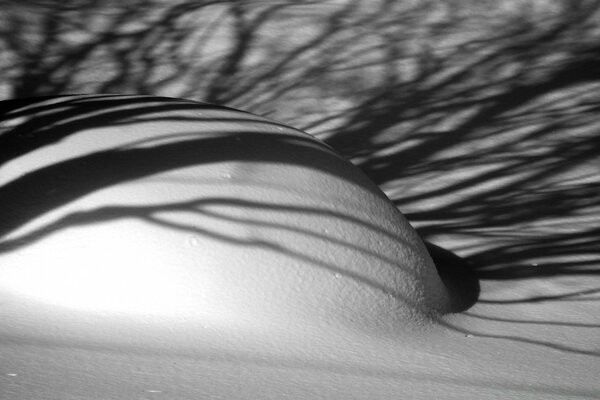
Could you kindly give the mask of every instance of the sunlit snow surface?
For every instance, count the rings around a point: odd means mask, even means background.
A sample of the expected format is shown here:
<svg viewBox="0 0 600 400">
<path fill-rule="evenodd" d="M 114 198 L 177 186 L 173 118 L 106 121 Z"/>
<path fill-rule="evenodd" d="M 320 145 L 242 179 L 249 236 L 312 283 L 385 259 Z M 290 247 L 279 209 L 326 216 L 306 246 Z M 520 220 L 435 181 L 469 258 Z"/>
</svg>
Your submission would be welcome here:
<svg viewBox="0 0 600 400">
<path fill-rule="evenodd" d="M 171 315 L 175 312 L 184 313 L 190 309 L 205 310 L 208 315 L 222 315 L 223 310 L 208 310 L 206 304 L 198 304 L 197 294 L 192 301 L 187 293 L 186 275 L 177 274 L 177 258 L 165 253 L 151 238 L 140 234 L 144 229 L 134 222 L 123 227 L 118 223 L 107 223 L 95 228 L 92 235 L 77 228 L 72 228 L 46 240 L 19 262 L 19 267 L 0 269 L 0 285 L 4 288 L 43 302 L 77 310 L 106 313 L 153 315 Z M 207 278 L 194 281 L 194 291 L 210 297 L 214 289 Z M 97 251 L 96 242 L 103 243 L 104 251 Z"/>
<path fill-rule="evenodd" d="M 304 323 L 280 328 L 288 318 L 273 319 L 270 327 L 250 312 L 222 314 L 222 304 L 209 301 L 219 277 L 193 279 L 175 267 L 166 278 L 162 266 L 135 263 L 140 248 L 157 262 L 165 258 L 142 237 L 125 247 L 118 240 L 147 225 L 133 221 L 130 231 L 115 221 L 99 224 L 95 239 L 119 250 L 86 253 L 87 241 L 77 241 L 78 250 L 57 246 L 62 238 L 72 240 L 79 233 L 94 241 L 83 227 L 64 228 L 34 243 L 40 251 L 24 253 L 22 248 L 0 248 L 0 400 L 245 399 L 375 400 L 600 399 L 600 230 L 600 115 L 599 2 L 594 0 L 406 1 L 373 0 L 273 1 L 95 1 L 65 0 L 61 1 L 3 1 L 0 16 L 0 92 L 2 98 L 61 93 L 149 93 L 217 102 L 269 117 L 325 138 L 377 181 L 425 238 L 470 260 L 482 280 L 479 301 L 465 312 L 444 316 L 432 332 L 400 333 L 385 340 L 351 329 L 309 329 Z M 6 201 L 4 184 L 41 165 L 38 159 L 7 172 L 10 160 L 0 170 L 0 232 L 13 214 L 7 210 L 28 200 Z M 102 112 L 92 107 L 74 118 L 58 120 L 62 128 L 102 123 Z M 160 236 L 182 251 L 201 246 L 203 235 Z M 0 158 L 11 148 L 5 140 L 11 129 L 28 121 L 15 113 L 0 132 Z M 246 124 L 228 125 L 220 119 L 219 132 L 246 130 Z M 232 319 L 244 316 L 254 333 L 235 327 Z M 234 179 L 238 170 L 212 174 L 213 180 Z M 30 131 L 23 129 L 14 144 L 30 142 Z M 44 108 L 42 131 L 52 120 L 52 111 Z M 71 267 L 49 261 L 73 256 Z M 118 270 L 110 263 L 119 256 L 128 262 Z M 192 295 L 185 284 L 192 281 L 199 290 Z M 95 131 L 102 138 L 114 125 Z M 119 230 L 114 238 L 106 233 L 109 226 Z M 344 304 L 346 309 L 360 309 L 360 304 Z M 237 232 L 232 238 L 256 239 Z M 117 111 L 117 124 L 128 118 Z M 40 186 L 30 191 L 47 196 Z M 182 289 L 174 299 L 174 284 Z"/>
<path fill-rule="evenodd" d="M 465 313 L 441 316 L 425 328 L 400 314 L 405 303 L 388 301 L 393 296 L 371 288 L 369 278 L 388 278 L 408 295 L 431 294 L 419 284 L 437 285 L 435 270 L 406 262 L 406 274 L 371 275 L 374 266 L 391 264 L 390 259 L 419 261 L 419 247 L 403 242 L 387 215 L 374 205 L 382 196 L 359 196 L 372 190 L 344 174 L 313 168 L 314 158 L 308 164 L 254 160 L 193 165 L 166 173 L 121 181 L 70 199 L 69 179 L 54 184 L 42 179 L 24 189 L 36 195 L 40 186 L 50 191 L 40 204 L 62 194 L 73 201 L 39 209 L 13 188 L 13 196 L 31 207 L 21 209 L 32 212 L 27 221 L 3 238 L 0 272 L 0 394 L 8 398 L 93 399 L 151 398 L 396 399 L 467 399 L 496 398 L 529 399 L 598 398 L 597 286 L 592 278 L 578 275 L 534 276 L 527 279 L 483 282 L 481 300 Z M 126 144 L 132 141 L 121 131 L 104 128 L 81 131 L 56 146 L 51 156 L 19 165 L 8 163 L 5 185 L 27 181 L 21 170 L 54 166 L 57 157 L 88 146 L 85 155 L 101 144 L 87 138 L 110 138 L 111 131 Z M 204 119 L 198 131 L 231 132 L 268 129 L 269 124 L 225 124 L 227 113 L 207 116 L 219 121 L 214 125 Z M 187 132 L 195 122 L 175 123 L 167 118 L 164 124 L 151 122 L 126 132 L 134 137 L 175 129 Z M 394 318 L 400 323 L 384 334 L 371 323 Z M 331 207 L 325 209 L 321 201 L 331 195 Z M 446 242 L 460 250 L 461 239 Z M 258 269 L 255 274 L 245 267 L 250 261 Z M 86 178 L 74 182 L 86 189 Z M 161 136 L 160 144 L 169 144 L 169 137 Z M 543 260 L 536 260 L 536 268 L 543 270 Z M 336 196 L 358 188 L 351 196 Z M 73 147 L 61 154 L 61 145 Z M 353 272 L 341 268 L 359 265 Z M 189 137 L 174 135 L 174 142 Z M 249 140 L 238 158 L 248 151 Z"/>
</svg>

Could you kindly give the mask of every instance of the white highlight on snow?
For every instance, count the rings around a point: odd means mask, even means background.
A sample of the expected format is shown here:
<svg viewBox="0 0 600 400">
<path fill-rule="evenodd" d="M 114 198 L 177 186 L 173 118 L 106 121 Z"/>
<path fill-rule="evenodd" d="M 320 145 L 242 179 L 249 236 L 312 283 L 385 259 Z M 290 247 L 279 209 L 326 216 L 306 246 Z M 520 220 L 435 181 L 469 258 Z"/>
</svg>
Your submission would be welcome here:
<svg viewBox="0 0 600 400">
<path fill-rule="evenodd" d="M 177 259 L 171 254 L 167 254 L 153 242 L 152 230 L 140 222 L 129 221 L 125 222 L 95 223 L 92 228 L 67 228 L 43 240 L 28 251 L 5 255 L 7 268 L 0 269 L 0 288 L 49 304 L 85 311 L 116 314 L 170 315 L 191 312 L 215 316 L 223 315 L 223 310 L 212 310 L 208 304 L 202 304 L 201 299 L 212 295 L 214 291 L 208 278 L 194 280 L 193 296 L 186 275 L 178 272 Z M 47 255 L 53 255 L 51 261 Z"/>
</svg>

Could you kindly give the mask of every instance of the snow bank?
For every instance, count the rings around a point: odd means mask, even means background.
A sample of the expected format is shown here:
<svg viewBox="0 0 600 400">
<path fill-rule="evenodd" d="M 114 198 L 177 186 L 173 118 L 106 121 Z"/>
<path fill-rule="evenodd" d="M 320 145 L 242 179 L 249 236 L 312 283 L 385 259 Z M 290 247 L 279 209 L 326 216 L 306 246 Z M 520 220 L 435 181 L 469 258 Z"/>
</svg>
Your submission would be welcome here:
<svg viewBox="0 0 600 400">
<path fill-rule="evenodd" d="M 183 321 L 224 329 L 275 326 L 287 329 L 311 327 L 351 329 L 386 335 L 427 324 L 430 316 L 445 310 L 449 297 L 424 246 L 412 227 L 380 190 L 355 167 L 310 135 L 257 116 L 232 109 L 182 100 L 144 96 L 93 96 L 58 97 L 17 103 L 4 102 L 2 145 L 12 151 L 2 165 L 0 198 L 5 206 L 0 245 L 0 295 L 14 303 L 31 302 L 18 312 L 34 314 L 38 310 L 74 311 L 74 315 L 93 315 L 146 318 L 155 321 Z"/>
</svg>

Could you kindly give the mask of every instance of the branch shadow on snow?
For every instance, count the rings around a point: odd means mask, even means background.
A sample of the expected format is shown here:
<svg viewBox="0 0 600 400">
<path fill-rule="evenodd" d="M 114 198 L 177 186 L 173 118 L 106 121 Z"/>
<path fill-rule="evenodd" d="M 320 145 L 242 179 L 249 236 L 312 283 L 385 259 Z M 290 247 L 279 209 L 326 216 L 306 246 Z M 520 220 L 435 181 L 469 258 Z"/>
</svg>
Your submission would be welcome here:
<svg viewBox="0 0 600 400">
<path fill-rule="evenodd" d="M 592 283 L 600 275 L 600 213 L 600 142 L 596 139 L 600 126 L 600 49 L 597 45 L 600 33 L 593 21 L 598 15 L 599 2 L 579 2 L 577 6 L 541 25 L 518 24 L 473 40 L 465 40 L 444 54 L 429 53 L 416 79 L 406 80 L 398 72 L 395 86 L 383 87 L 350 114 L 349 123 L 332 133 L 327 142 L 351 159 L 388 193 L 426 240 L 443 245 L 455 251 L 482 281 L 514 281 L 585 277 Z M 597 288 L 574 291 L 566 285 L 543 294 L 495 300 L 478 299 L 479 303 L 513 305 L 541 302 L 598 301 Z M 448 328 L 473 336 L 539 345 L 551 349 L 598 357 L 597 351 L 530 336 L 489 332 L 473 332 L 448 322 Z M 592 328 L 594 323 L 575 323 L 557 320 L 549 326 Z M 524 321 L 504 319 L 508 327 L 523 325 Z"/>
<path fill-rule="evenodd" d="M 34 15 L 39 41 L 30 29 L 35 24 L 18 12 L 9 14 L 12 23 L 4 25 L 4 50 L 11 54 L 2 68 L 14 97 L 80 92 L 160 93 L 171 85 L 169 95 L 219 102 L 280 120 L 321 137 L 359 167 L 389 194 L 426 240 L 453 251 L 483 281 L 517 282 L 523 280 L 582 276 L 596 279 L 600 270 L 600 220 L 599 143 L 596 136 L 600 126 L 600 31 L 597 25 L 600 2 L 559 0 L 539 9 L 533 6 L 507 10 L 484 3 L 395 2 L 374 0 L 365 11 L 360 1 L 348 1 L 322 8 L 312 1 L 305 7 L 289 2 L 244 2 L 242 6 L 226 1 L 179 1 L 160 9 L 137 1 L 108 10 L 98 1 L 73 0 Z M 503 300 L 505 304 L 594 298 L 584 289 L 576 297 L 567 291 Z M 96 7 L 98 14 L 77 11 L 82 7 Z"/>
<path fill-rule="evenodd" d="M 563 15 L 545 22 L 544 28 L 522 23 L 503 32 L 452 46 L 443 57 L 428 53 L 428 62 L 421 65 L 415 79 L 407 80 L 397 71 L 393 80 L 398 84 L 381 88 L 352 112 L 347 124 L 333 133 L 326 141 L 353 161 L 391 196 L 426 239 L 455 237 L 454 249 L 472 265 L 480 279 L 505 280 L 571 275 L 597 276 L 600 271 L 598 212 L 600 205 L 599 157 L 600 143 L 596 138 L 599 128 L 600 48 L 597 44 L 599 32 L 591 22 L 598 13 L 599 2 L 580 2 Z M 570 41 L 576 36 L 581 40 L 575 45 Z M 398 58 L 390 58 L 388 63 L 397 62 Z"/>
<path fill-rule="evenodd" d="M 157 94 L 171 85 L 170 94 L 204 101 L 215 102 L 273 117 L 320 136 L 383 187 L 425 238 L 440 245 L 446 236 L 460 237 L 463 244 L 451 248 L 471 261 L 481 279 L 513 279 L 574 273 L 596 274 L 598 258 L 590 249 L 600 238 L 594 219 L 574 231 L 557 227 L 569 218 L 584 219 L 598 207 L 598 182 L 592 178 L 599 148 L 593 134 L 598 130 L 600 51 L 594 18 L 598 15 L 598 1 L 557 1 L 553 8 L 509 11 L 452 5 L 375 1 L 366 9 L 356 0 L 332 4 L 281 2 L 178 1 L 164 5 L 141 1 L 125 3 L 71 0 L 63 2 L 7 3 L 0 35 L 7 61 L 1 67 L 11 86 L 11 96 L 55 95 L 67 92 L 109 92 Z M 7 152 L 20 151 L 16 142 L 3 145 Z M 492 11 L 483 24 L 478 18 Z"/>
<path fill-rule="evenodd" d="M 170 220 L 166 215 L 170 212 L 186 213 L 192 222 L 197 217 L 207 217 L 236 224 L 242 232 L 246 227 L 255 227 L 268 237 L 290 232 L 300 238 L 310 238 L 333 248 L 352 251 L 400 268 L 397 261 L 374 252 L 370 248 L 318 230 L 292 226 L 265 218 L 263 212 L 324 218 L 377 233 L 397 242 L 402 238 L 370 222 L 331 208 L 308 207 L 269 201 L 253 201 L 224 197 L 203 197 L 180 202 L 154 204 L 149 206 L 116 204 L 70 213 L 25 233 L 8 236 L 31 221 L 49 212 L 98 190 L 171 170 L 226 161 L 250 161 L 296 164 L 329 173 L 372 191 L 374 186 L 363 176 L 345 173 L 350 166 L 345 160 L 334 155 L 323 145 L 308 137 L 273 133 L 278 123 L 260 122 L 270 127 L 271 133 L 246 132 L 242 129 L 246 123 L 259 124 L 254 118 L 244 119 L 246 113 L 240 112 L 222 119 L 229 124 L 239 123 L 240 130 L 222 132 L 205 124 L 220 121 L 218 116 L 181 116 L 180 112 L 191 109 L 204 112 L 230 110 L 224 107 L 176 99 L 149 97 L 127 97 L 106 95 L 46 98 L 0 102 L 0 107 L 5 119 L 0 121 L 3 130 L 0 140 L 2 165 L 43 147 L 58 143 L 85 129 L 113 127 L 118 133 L 119 127 L 146 122 L 195 122 L 199 129 L 155 137 L 50 163 L 36 167 L 0 186 L 1 221 L 0 232 L 0 254 L 26 247 L 59 231 L 74 227 L 131 218 L 173 231 L 180 231 L 243 247 L 260 248 L 349 279 L 361 285 L 365 285 L 392 296 L 411 307 L 419 307 L 399 291 L 377 282 L 360 273 L 330 260 L 323 254 L 313 254 L 296 249 L 293 243 L 253 236 L 244 237 L 222 232 L 216 227 Z M 214 206 L 224 206 L 238 210 L 247 217 L 215 211 Z"/>
</svg>

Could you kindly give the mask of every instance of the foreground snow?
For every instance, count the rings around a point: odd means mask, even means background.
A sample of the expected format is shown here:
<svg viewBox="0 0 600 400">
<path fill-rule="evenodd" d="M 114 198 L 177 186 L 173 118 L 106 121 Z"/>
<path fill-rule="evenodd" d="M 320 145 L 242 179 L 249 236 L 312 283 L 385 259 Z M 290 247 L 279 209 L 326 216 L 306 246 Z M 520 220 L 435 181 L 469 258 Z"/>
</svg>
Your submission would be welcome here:
<svg viewBox="0 0 600 400">
<path fill-rule="evenodd" d="M 30 124 L 28 133 L 47 138 L 50 126 L 65 137 L 8 161 L 2 175 L 3 195 L 22 200 L 5 207 L 5 225 L 25 221 L 3 236 L 0 293 L 0 327 L 0 389 L 4 398 L 50 399 L 193 398 L 341 398 L 457 398 L 596 398 L 600 388 L 597 378 L 600 340 L 595 332 L 600 325 L 595 275 L 540 276 L 518 281 L 482 281 L 479 301 L 465 312 L 452 314 L 445 307 L 459 294 L 446 290 L 421 245 L 401 218 L 362 175 L 344 172 L 351 166 L 319 161 L 320 147 L 308 147 L 309 156 L 272 154 L 270 148 L 245 142 L 245 162 L 223 161 L 223 147 L 189 153 L 192 161 L 183 168 L 185 152 L 170 160 L 166 152 L 143 165 L 142 150 L 135 159 L 109 158 L 111 145 L 118 151 L 167 148 L 170 143 L 186 141 L 200 133 L 211 138 L 268 131 L 272 136 L 291 135 L 293 145 L 304 144 L 302 134 L 242 113 L 169 101 L 167 110 L 154 109 L 150 120 L 147 110 L 158 105 L 149 98 L 128 98 L 124 104 L 113 103 L 121 98 L 83 98 L 70 104 L 62 98 L 41 104 L 45 124 Z M 31 192 L 6 190 L 32 177 L 23 173 L 55 168 L 58 160 L 73 161 L 82 155 L 81 170 L 67 169 L 24 188 Z M 254 276 L 247 271 L 248 263 L 271 265 L 291 259 L 320 268 Z M 119 164 L 107 164 L 102 176 L 74 181 L 71 177 L 89 169 L 95 155 Z M 379 280 L 392 294 L 359 286 L 353 276 Z M 409 242 L 383 256 L 394 245 L 383 232 L 401 227 L 395 233 Z M 4 137 L 28 122 L 21 117 L 6 120 Z M 404 268 L 398 276 L 386 274 L 384 268 L 393 256 Z M 218 273 L 194 270 L 198 263 L 208 266 L 213 259 L 222 259 Z M 273 203 L 261 208 L 248 193 L 271 199 Z M 91 105 L 83 119 L 67 110 Z M 148 169 L 138 176 L 116 165 Z M 198 192 L 219 201 L 198 201 Z M 456 247 L 461 242 L 445 238 L 445 246 Z M 360 267 L 355 271 L 343 270 L 352 262 Z M 379 262 L 383 276 L 372 270 Z M 235 259 L 236 265 L 225 265 L 225 259 Z M 324 267 L 343 267 L 337 273 Z M 236 249 L 258 247 L 258 251 Z"/>
</svg>

